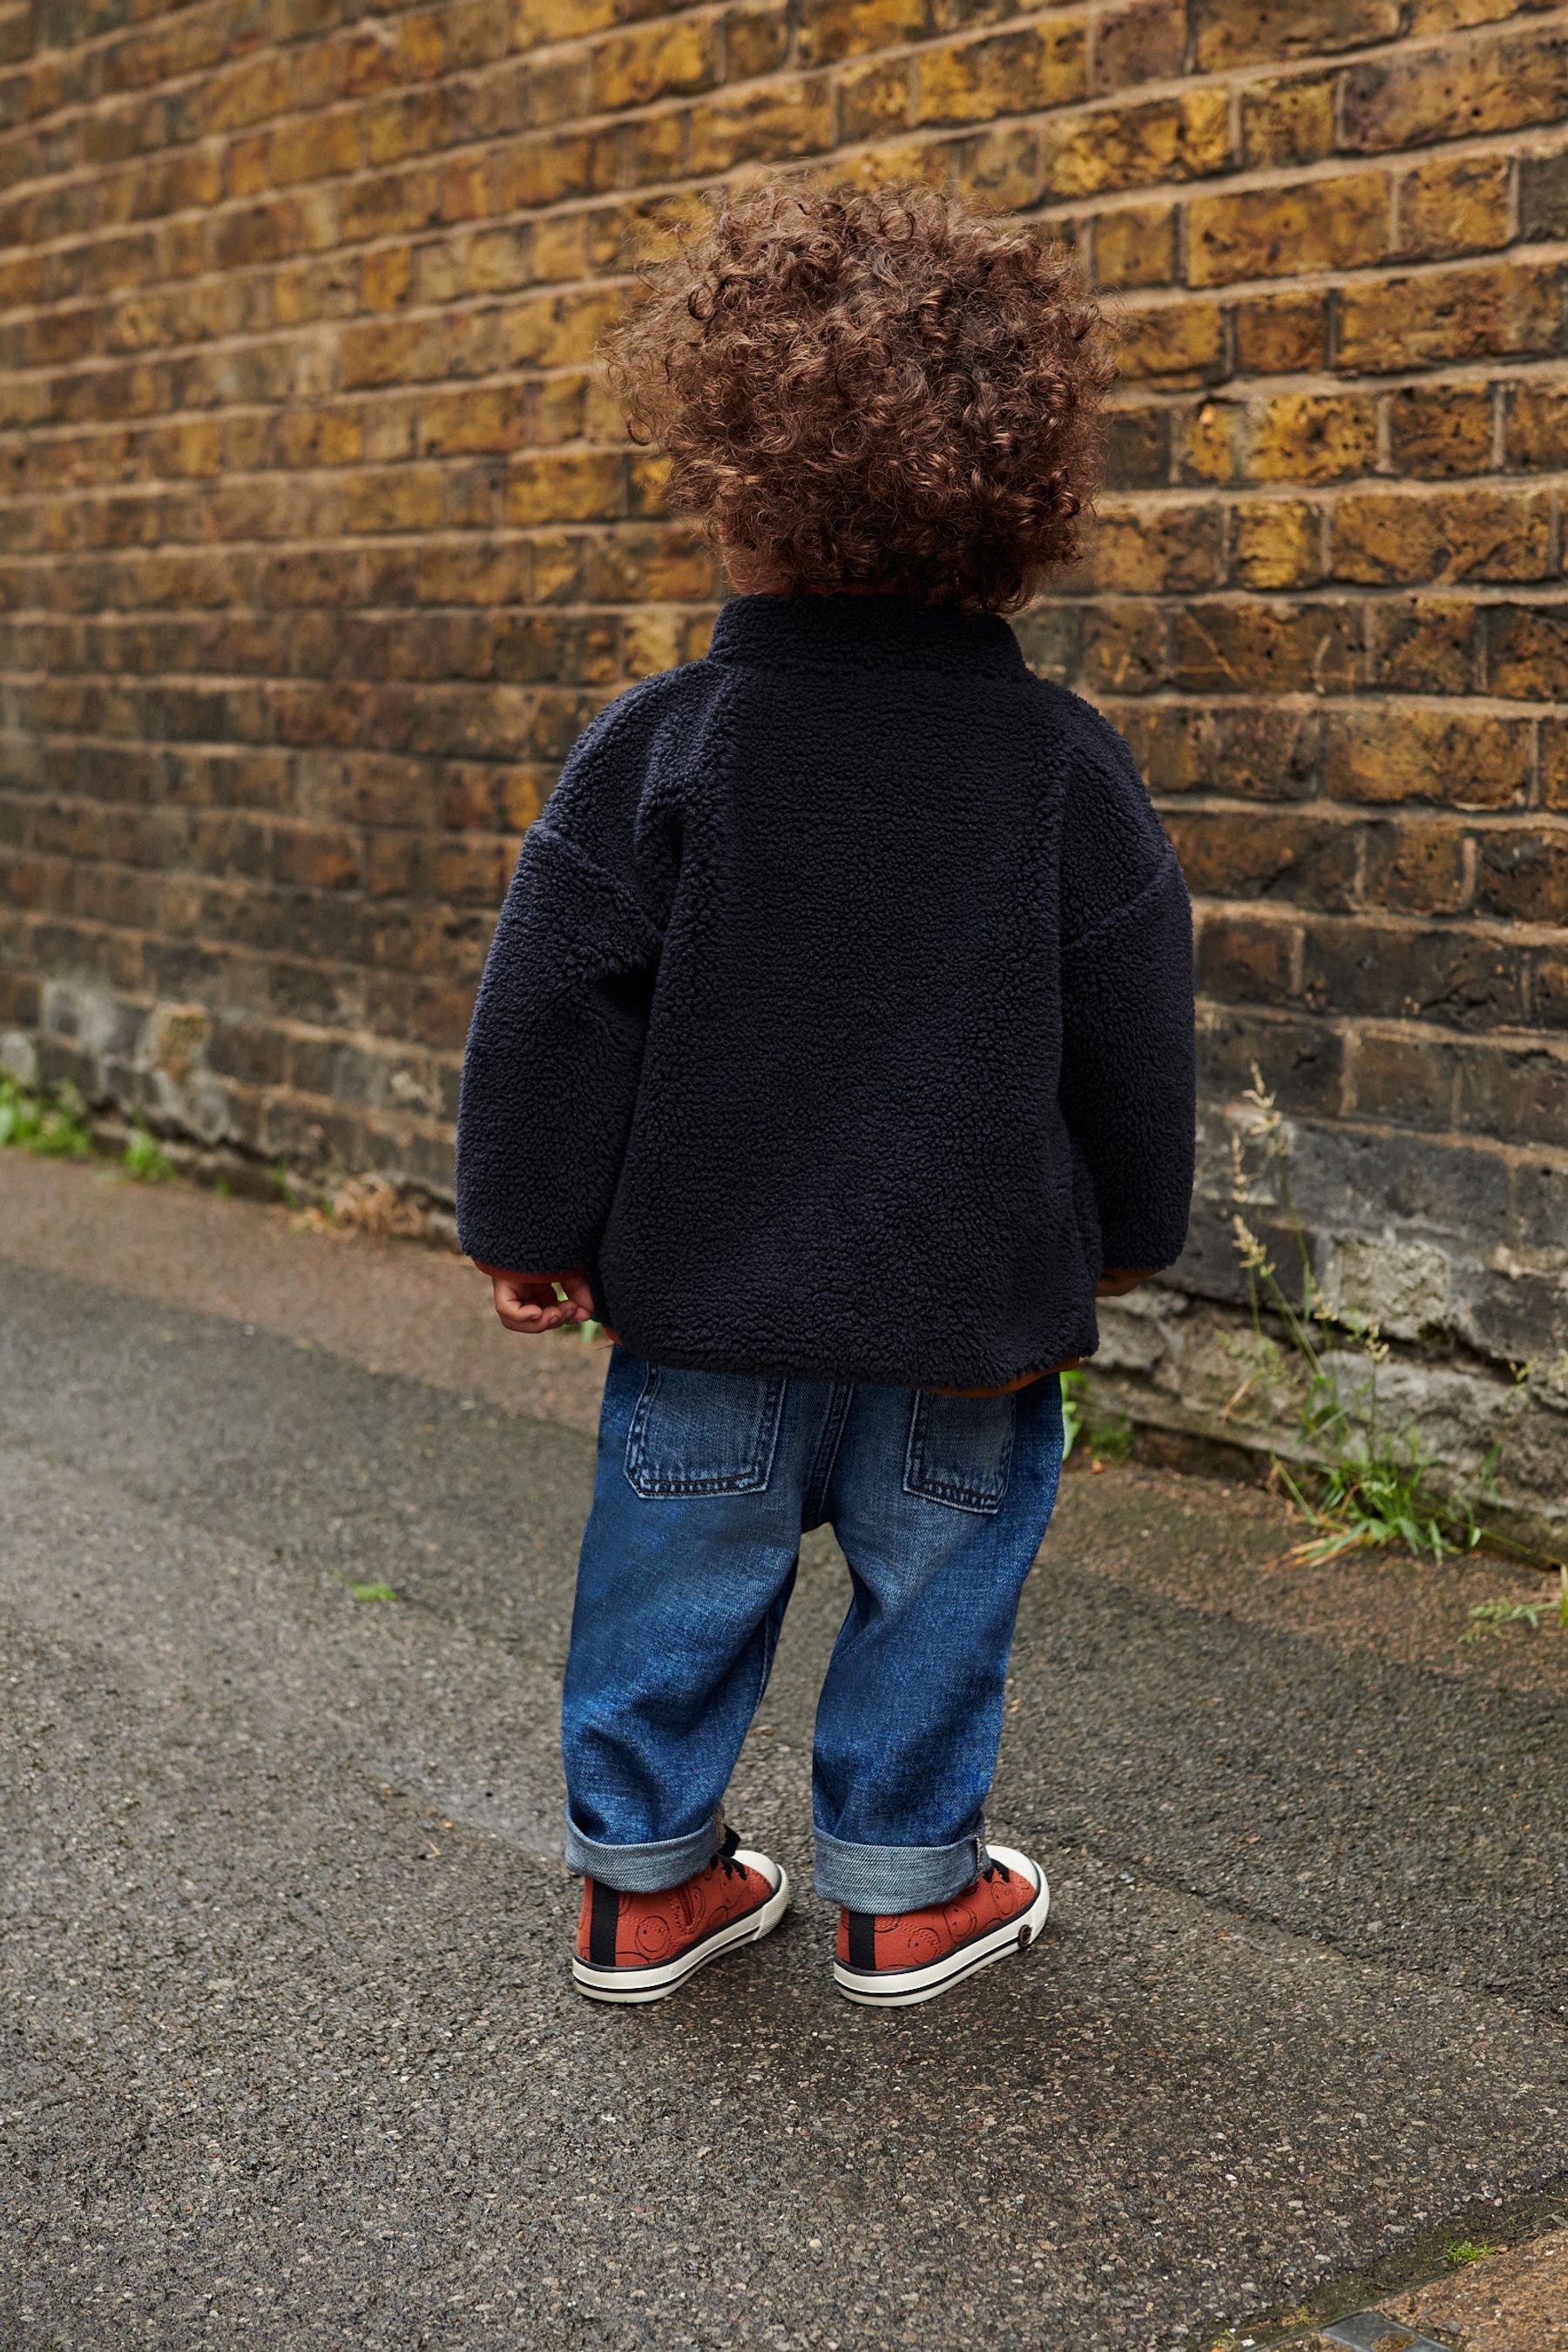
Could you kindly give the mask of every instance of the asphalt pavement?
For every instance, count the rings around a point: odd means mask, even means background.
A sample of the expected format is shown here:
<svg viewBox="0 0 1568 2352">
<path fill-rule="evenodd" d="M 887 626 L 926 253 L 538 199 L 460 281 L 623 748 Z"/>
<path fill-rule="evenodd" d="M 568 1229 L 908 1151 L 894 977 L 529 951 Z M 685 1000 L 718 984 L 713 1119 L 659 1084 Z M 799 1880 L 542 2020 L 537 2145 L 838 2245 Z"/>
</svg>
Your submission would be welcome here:
<svg viewBox="0 0 1568 2352">
<path fill-rule="evenodd" d="M 1265 1497 L 1131 1471 L 1073 1477 L 1026 1597 L 993 1831 L 1039 1853 L 1058 1892 L 1041 1947 L 928 2008 L 879 2016 L 839 2000 L 826 1972 L 832 1916 L 808 1894 L 807 1785 L 812 1697 L 846 1595 L 832 1543 L 810 1538 L 777 1668 L 731 1794 L 731 1817 L 788 1864 L 803 1893 L 781 1933 L 650 2011 L 597 2011 L 572 1992 L 564 1961 L 577 1895 L 560 1862 L 555 1704 L 592 1456 L 576 1360 L 537 1412 L 508 1406 L 488 1373 L 465 1380 L 461 1339 L 408 1369 L 368 1369 L 362 1328 L 395 1327 L 411 1267 L 484 1362 L 472 1278 L 416 1250 L 353 1245 L 356 1337 L 335 1349 L 310 1268 L 338 1244 L 279 1234 L 246 1203 L 192 1202 L 192 1231 L 223 1240 L 223 1312 L 201 1312 L 170 1195 L 149 1206 L 171 1273 L 128 1276 L 110 1227 L 143 1213 L 95 1171 L 47 1171 L 76 1204 L 71 1251 L 9 1244 L 0 1168 L 0 2347 L 728 2347 L 1173 2352 L 1382 2263 L 1486 2200 L 1539 2196 L 1567 2173 L 1568 1754 L 1562 1699 L 1394 1662 L 1141 1588 L 1137 1548 L 1262 1565 L 1284 1534 Z"/>
</svg>

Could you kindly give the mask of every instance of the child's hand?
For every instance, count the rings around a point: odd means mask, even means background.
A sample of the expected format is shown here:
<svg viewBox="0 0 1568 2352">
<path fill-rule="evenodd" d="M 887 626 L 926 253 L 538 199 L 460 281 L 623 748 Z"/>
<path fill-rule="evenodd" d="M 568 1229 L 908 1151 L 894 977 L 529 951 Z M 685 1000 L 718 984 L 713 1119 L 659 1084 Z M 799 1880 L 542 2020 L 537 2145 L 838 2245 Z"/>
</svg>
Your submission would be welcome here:
<svg viewBox="0 0 1568 2352">
<path fill-rule="evenodd" d="M 508 1330 L 530 1336 L 550 1331 L 567 1324 L 581 1324 L 595 1318 L 588 1276 L 583 1269 L 570 1269 L 552 1274 L 530 1274 L 497 1268 L 476 1261 L 479 1271 L 491 1278 L 495 1310 Z M 566 1295 L 563 1301 L 556 1297 L 557 1285 Z"/>
<path fill-rule="evenodd" d="M 1152 1278 L 1151 1273 L 1124 1270 L 1108 1269 L 1101 1276 L 1097 1284 L 1096 1296 L 1102 1297 L 1123 1297 Z"/>
</svg>

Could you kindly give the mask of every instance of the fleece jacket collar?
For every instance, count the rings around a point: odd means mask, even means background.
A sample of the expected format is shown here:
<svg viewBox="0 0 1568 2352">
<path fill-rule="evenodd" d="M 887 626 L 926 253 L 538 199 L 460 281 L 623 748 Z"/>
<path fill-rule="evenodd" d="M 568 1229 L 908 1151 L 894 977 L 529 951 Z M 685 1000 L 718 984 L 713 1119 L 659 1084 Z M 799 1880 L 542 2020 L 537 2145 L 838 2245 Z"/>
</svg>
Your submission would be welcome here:
<svg viewBox="0 0 1568 2352">
<path fill-rule="evenodd" d="M 770 668 L 858 672 L 926 670 L 1025 680 L 1030 674 L 1011 627 L 996 614 L 967 613 L 955 606 L 925 604 L 897 595 L 755 594 L 735 597 L 723 606 L 715 624 L 709 657 L 719 664 Z"/>
</svg>

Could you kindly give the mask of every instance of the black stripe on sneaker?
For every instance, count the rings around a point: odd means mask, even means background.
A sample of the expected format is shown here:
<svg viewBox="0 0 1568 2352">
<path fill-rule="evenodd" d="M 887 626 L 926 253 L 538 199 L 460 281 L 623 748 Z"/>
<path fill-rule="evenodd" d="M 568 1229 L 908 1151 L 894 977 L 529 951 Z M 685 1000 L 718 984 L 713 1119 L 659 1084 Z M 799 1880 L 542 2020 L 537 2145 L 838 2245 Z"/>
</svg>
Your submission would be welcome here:
<svg viewBox="0 0 1568 2352">
<path fill-rule="evenodd" d="M 847 1927 L 848 1965 L 858 1970 L 874 1970 L 876 1967 L 875 1942 L 875 1915 L 850 1910 L 847 1914 Z"/>
<path fill-rule="evenodd" d="M 589 1964 L 596 1968 L 613 1968 L 616 1964 L 616 1947 L 620 1892 L 595 1879 L 592 1883 L 592 1898 L 589 1931 Z"/>
</svg>

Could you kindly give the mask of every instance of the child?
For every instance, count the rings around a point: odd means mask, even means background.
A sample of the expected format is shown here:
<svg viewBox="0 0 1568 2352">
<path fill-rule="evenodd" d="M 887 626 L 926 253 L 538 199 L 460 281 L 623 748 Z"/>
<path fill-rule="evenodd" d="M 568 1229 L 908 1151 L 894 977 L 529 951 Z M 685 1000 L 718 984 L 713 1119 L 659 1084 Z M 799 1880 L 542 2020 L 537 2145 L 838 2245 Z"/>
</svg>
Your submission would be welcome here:
<svg viewBox="0 0 1568 2352">
<path fill-rule="evenodd" d="M 634 430 L 669 453 L 674 502 L 708 519 L 738 593 L 720 613 L 708 656 L 630 688 L 588 726 L 524 845 L 486 969 L 467 1052 L 458 1126 L 458 1228 L 509 1330 L 537 1333 L 593 1317 L 613 1328 L 594 1501 L 583 1548 L 563 1701 L 568 1864 L 585 1876 L 574 1976 L 592 1998 L 648 2001 L 777 1923 L 789 1899 L 784 1871 L 722 1828 L 721 1801 L 766 1682 L 804 1529 L 830 1522 L 849 1564 L 852 1597 L 819 1700 L 813 1772 L 816 1888 L 840 1908 L 835 1979 L 857 2001 L 919 2002 L 1036 1937 L 1049 1897 L 1037 1864 L 984 1838 L 1017 1600 L 1051 1513 L 1063 1451 L 1058 1370 L 1096 1347 L 1095 1292 L 1124 1291 L 1183 1249 L 1194 1159 L 1194 1030 L 1189 904 L 1178 866 L 1121 738 L 1083 701 L 1031 676 L 1003 614 L 1074 552 L 1109 366 L 1075 271 L 1032 234 L 916 188 L 821 191 L 782 179 L 734 197 L 613 341 L 612 361 Z"/>
</svg>

